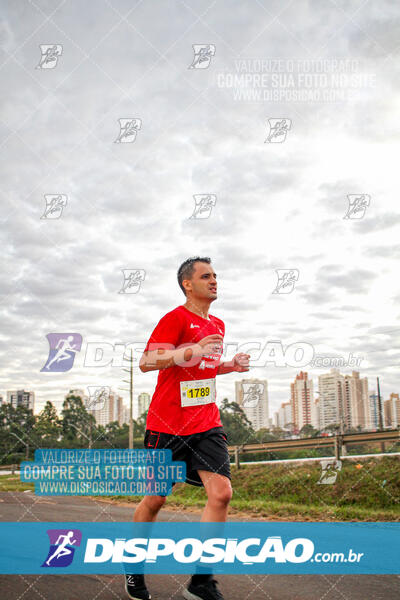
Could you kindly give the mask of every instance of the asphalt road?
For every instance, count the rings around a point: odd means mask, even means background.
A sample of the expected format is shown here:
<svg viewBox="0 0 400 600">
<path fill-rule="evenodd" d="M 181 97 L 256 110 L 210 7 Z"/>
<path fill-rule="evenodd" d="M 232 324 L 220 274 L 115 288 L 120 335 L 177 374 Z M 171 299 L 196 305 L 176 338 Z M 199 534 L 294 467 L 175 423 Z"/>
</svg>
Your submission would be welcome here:
<svg viewBox="0 0 400 600">
<path fill-rule="evenodd" d="M 226 600 L 400 600 L 400 575 L 231 575 L 218 575 L 217 579 Z M 110 600 L 127 598 L 124 589 L 124 578 L 119 575 L 0 575 L 0 600 Z M 120 505 L 78 497 L 35 497 L 33 493 L 1 492 L 0 497 L 0 521 L 49 521 L 131 521 L 133 513 L 132 506 Z M 181 593 L 189 579 L 189 575 L 150 575 L 145 577 L 153 600 L 170 600 L 181 598 Z M 161 510 L 160 520 L 199 521 L 200 512 Z"/>
</svg>

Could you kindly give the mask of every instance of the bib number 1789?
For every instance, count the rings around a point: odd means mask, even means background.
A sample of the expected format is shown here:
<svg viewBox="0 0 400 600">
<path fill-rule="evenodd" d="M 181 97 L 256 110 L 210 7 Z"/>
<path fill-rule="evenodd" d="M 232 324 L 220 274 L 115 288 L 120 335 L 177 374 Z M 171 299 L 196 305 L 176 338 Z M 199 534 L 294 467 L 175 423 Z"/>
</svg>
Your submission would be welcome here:
<svg viewBox="0 0 400 600">
<path fill-rule="evenodd" d="M 209 395 L 210 393 L 210 388 L 208 387 L 203 387 L 199 388 L 192 388 L 187 390 L 187 396 L 191 398 L 204 397 Z"/>
<path fill-rule="evenodd" d="M 208 379 L 184 381 L 180 382 L 181 402 L 181 407 L 199 406 L 215 402 L 216 397 L 215 384 L 215 378 Z"/>
</svg>

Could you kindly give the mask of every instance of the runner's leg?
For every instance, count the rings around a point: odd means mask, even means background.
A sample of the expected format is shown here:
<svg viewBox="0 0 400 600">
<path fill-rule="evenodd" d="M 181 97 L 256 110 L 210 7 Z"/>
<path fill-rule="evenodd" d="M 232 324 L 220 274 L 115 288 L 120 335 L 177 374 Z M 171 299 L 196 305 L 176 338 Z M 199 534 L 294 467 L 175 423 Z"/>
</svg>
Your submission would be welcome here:
<svg viewBox="0 0 400 600">
<path fill-rule="evenodd" d="M 226 521 L 229 503 L 232 496 L 232 488 L 229 478 L 220 474 L 202 470 L 198 470 L 198 473 L 204 485 L 208 499 L 200 521 L 207 522 L 219 522 Z"/>
<path fill-rule="evenodd" d="M 162 507 L 165 503 L 167 497 L 161 496 L 144 496 L 134 512 L 134 522 L 153 522 L 156 520 L 158 513 Z"/>
<path fill-rule="evenodd" d="M 144 496 L 144 497 L 137 507 L 134 514 L 134 522 L 153 522 L 156 520 L 158 513 L 165 503 L 167 498 L 164 496 Z M 173 492 L 177 484 L 173 484 L 172 491 Z"/>
</svg>

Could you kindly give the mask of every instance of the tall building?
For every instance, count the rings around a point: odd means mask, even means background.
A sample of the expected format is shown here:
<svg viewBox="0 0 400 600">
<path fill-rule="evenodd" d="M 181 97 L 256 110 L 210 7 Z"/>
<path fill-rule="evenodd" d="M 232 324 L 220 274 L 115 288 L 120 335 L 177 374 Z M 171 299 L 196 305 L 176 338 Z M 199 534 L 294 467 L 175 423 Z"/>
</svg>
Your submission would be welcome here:
<svg viewBox="0 0 400 600">
<path fill-rule="evenodd" d="M 378 396 L 375 392 L 369 394 L 369 429 L 379 429 L 379 407 Z M 383 422 L 384 425 L 384 419 Z"/>
<path fill-rule="evenodd" d="M 306 425 L 312 425 L 312 420 L 316 421 L 312 412 L 314 408 L 313 381 L 308 379 L 308 373 L 300 371 L 300 374 L 296 375 L 295 381 L 291 385 L 291 405 L 293 429 L 297 433 Z"/>
<path fill-rule="evenodd" d="M 353 371 L 351 375 L 341 375 L 338 369 L 331 369 L 329 373 L 319 376 L 320 408 L 320 425 L 322 429 L 331 424 L 337 424 L 343 432 L 351 428 L 356 428 L 360 427 L 364 430 L 370 429 L 372 420 L 370 411 L 371 401 L 369 397 L 368 386 L 368 381 L 367 377 L 361 378 L 359 372 Z"/>
<path fill-rule="evenodd" d="M 344 380 L 343 376 L 339 373 L 338 369 L 332 368 L 329 373 L 320 375 L 318 379 L 319 383 L 319 397 L 320 419 L 320 428 L 323 429 L 329 425 L 334 424 L 340 425 L 342 418 L 343 412 Z"/>
<path fill-rule="evenodd" d="M 0 407 L 3 403 L 3 397 L 4 396 L 0 395 Z"/>
<path fill-rule="evenodd" d="M 123 401 L 122 397 L 115 393 L 111 391 L 109 400 L 110 402 L 110 422 L 117 421 L 120 426 L 123 424 Z"/>
<path fill-rule="evenodd" d="M 280 408 L 278 412 L 278 421 L 277 426 L 283 429 L 292 430 L 292 412 L 291 401 L 284 403 L 282 403 Z"/>
<path fill-rule="evenodd" d="M 150 394 L 146 392 L 142 392 L 142 393 L 138 395 L 138 405 L 137 403 L 138 409 L 138 414 L 137 412 L 138 417 L 139 417 L 146 412 L 149 408 L 151 402 L 151 398 Z"/>
<path fill-rule="evenodd" d="M 106 395 L 104 402 L 97 408 L 90 410 L 91 413 L 95 418 L 97 424 L 104 426 L 112 422 L 117 421 L 120 426 L 123 426 L 125 415 L 124 413 L 123 398 L 111 390 L 107 398 Z"/>
<path fill-rule="evenodd" d="M 370 422 L 368 386 L 368 379 L 365 377 L 360 379 L 360 373 L 354 370 L 351 375 L 344 375 L 343 415 L 343 421 L 345 430 L 351 428 L 356 428 L 360 427 L 364 430 L 371 428 Z"/>
<path fill-rule="evenodd" d="M 312 423 L 313 427 L 319 431 L 321 429 L 320 418 L 320 399 L 319 397 L 320 396 L 316 397 L 314 403 L 313 402 L 312 418 L 313 416 Z"/>
<path fill-rule="evenodd" d="M 11 404 L 15 408 L 22 406 L 31 410 L 34 411 L 35 396 L 34 392 L 30 391 L 20 390 L 15 391 L 7 391 L 7 402 Z"/>
<path fill-rule="evenodd" d="M 123 403 L 122 410 L 122 424 L 128 424 L 129 426 L 130 416 L 130 407 L 124 404 Z"/>
<path fill-rule="evenodd" d="M 400 426 L 400 401 L 398 393 L 391 393 L 389 399 L 384 401 L 384 421 L 385 427 L 396 428 Z"/>
<path fill-rule="evenodd" d="M 253 429 L 256 431 L 262 428 L 269 428 L 269 414 L 268 401 L 267 380 L 251 379 L 247 379 L 235 382 L 236 401 L 243 410 L 246 416 L 252 424 Z"/>
</svg>

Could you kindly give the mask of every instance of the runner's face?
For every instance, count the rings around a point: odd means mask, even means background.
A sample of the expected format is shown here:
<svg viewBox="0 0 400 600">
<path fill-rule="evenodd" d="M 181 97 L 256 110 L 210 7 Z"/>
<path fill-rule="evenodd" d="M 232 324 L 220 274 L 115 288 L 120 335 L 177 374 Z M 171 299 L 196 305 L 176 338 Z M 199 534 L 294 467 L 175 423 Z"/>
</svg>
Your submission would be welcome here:
<svg viewBox="0 0 400 600">
<path fill-rule="evenodd" d="M 189 280 L 191 285 L 189 289 L 192 293 L 193 298 L 213 300 L 217 299 L 217 286 L 216 275 L 211 264 L 198 262 L 194 264 L 194 272 L 191 280 Z"/>
</svg>

